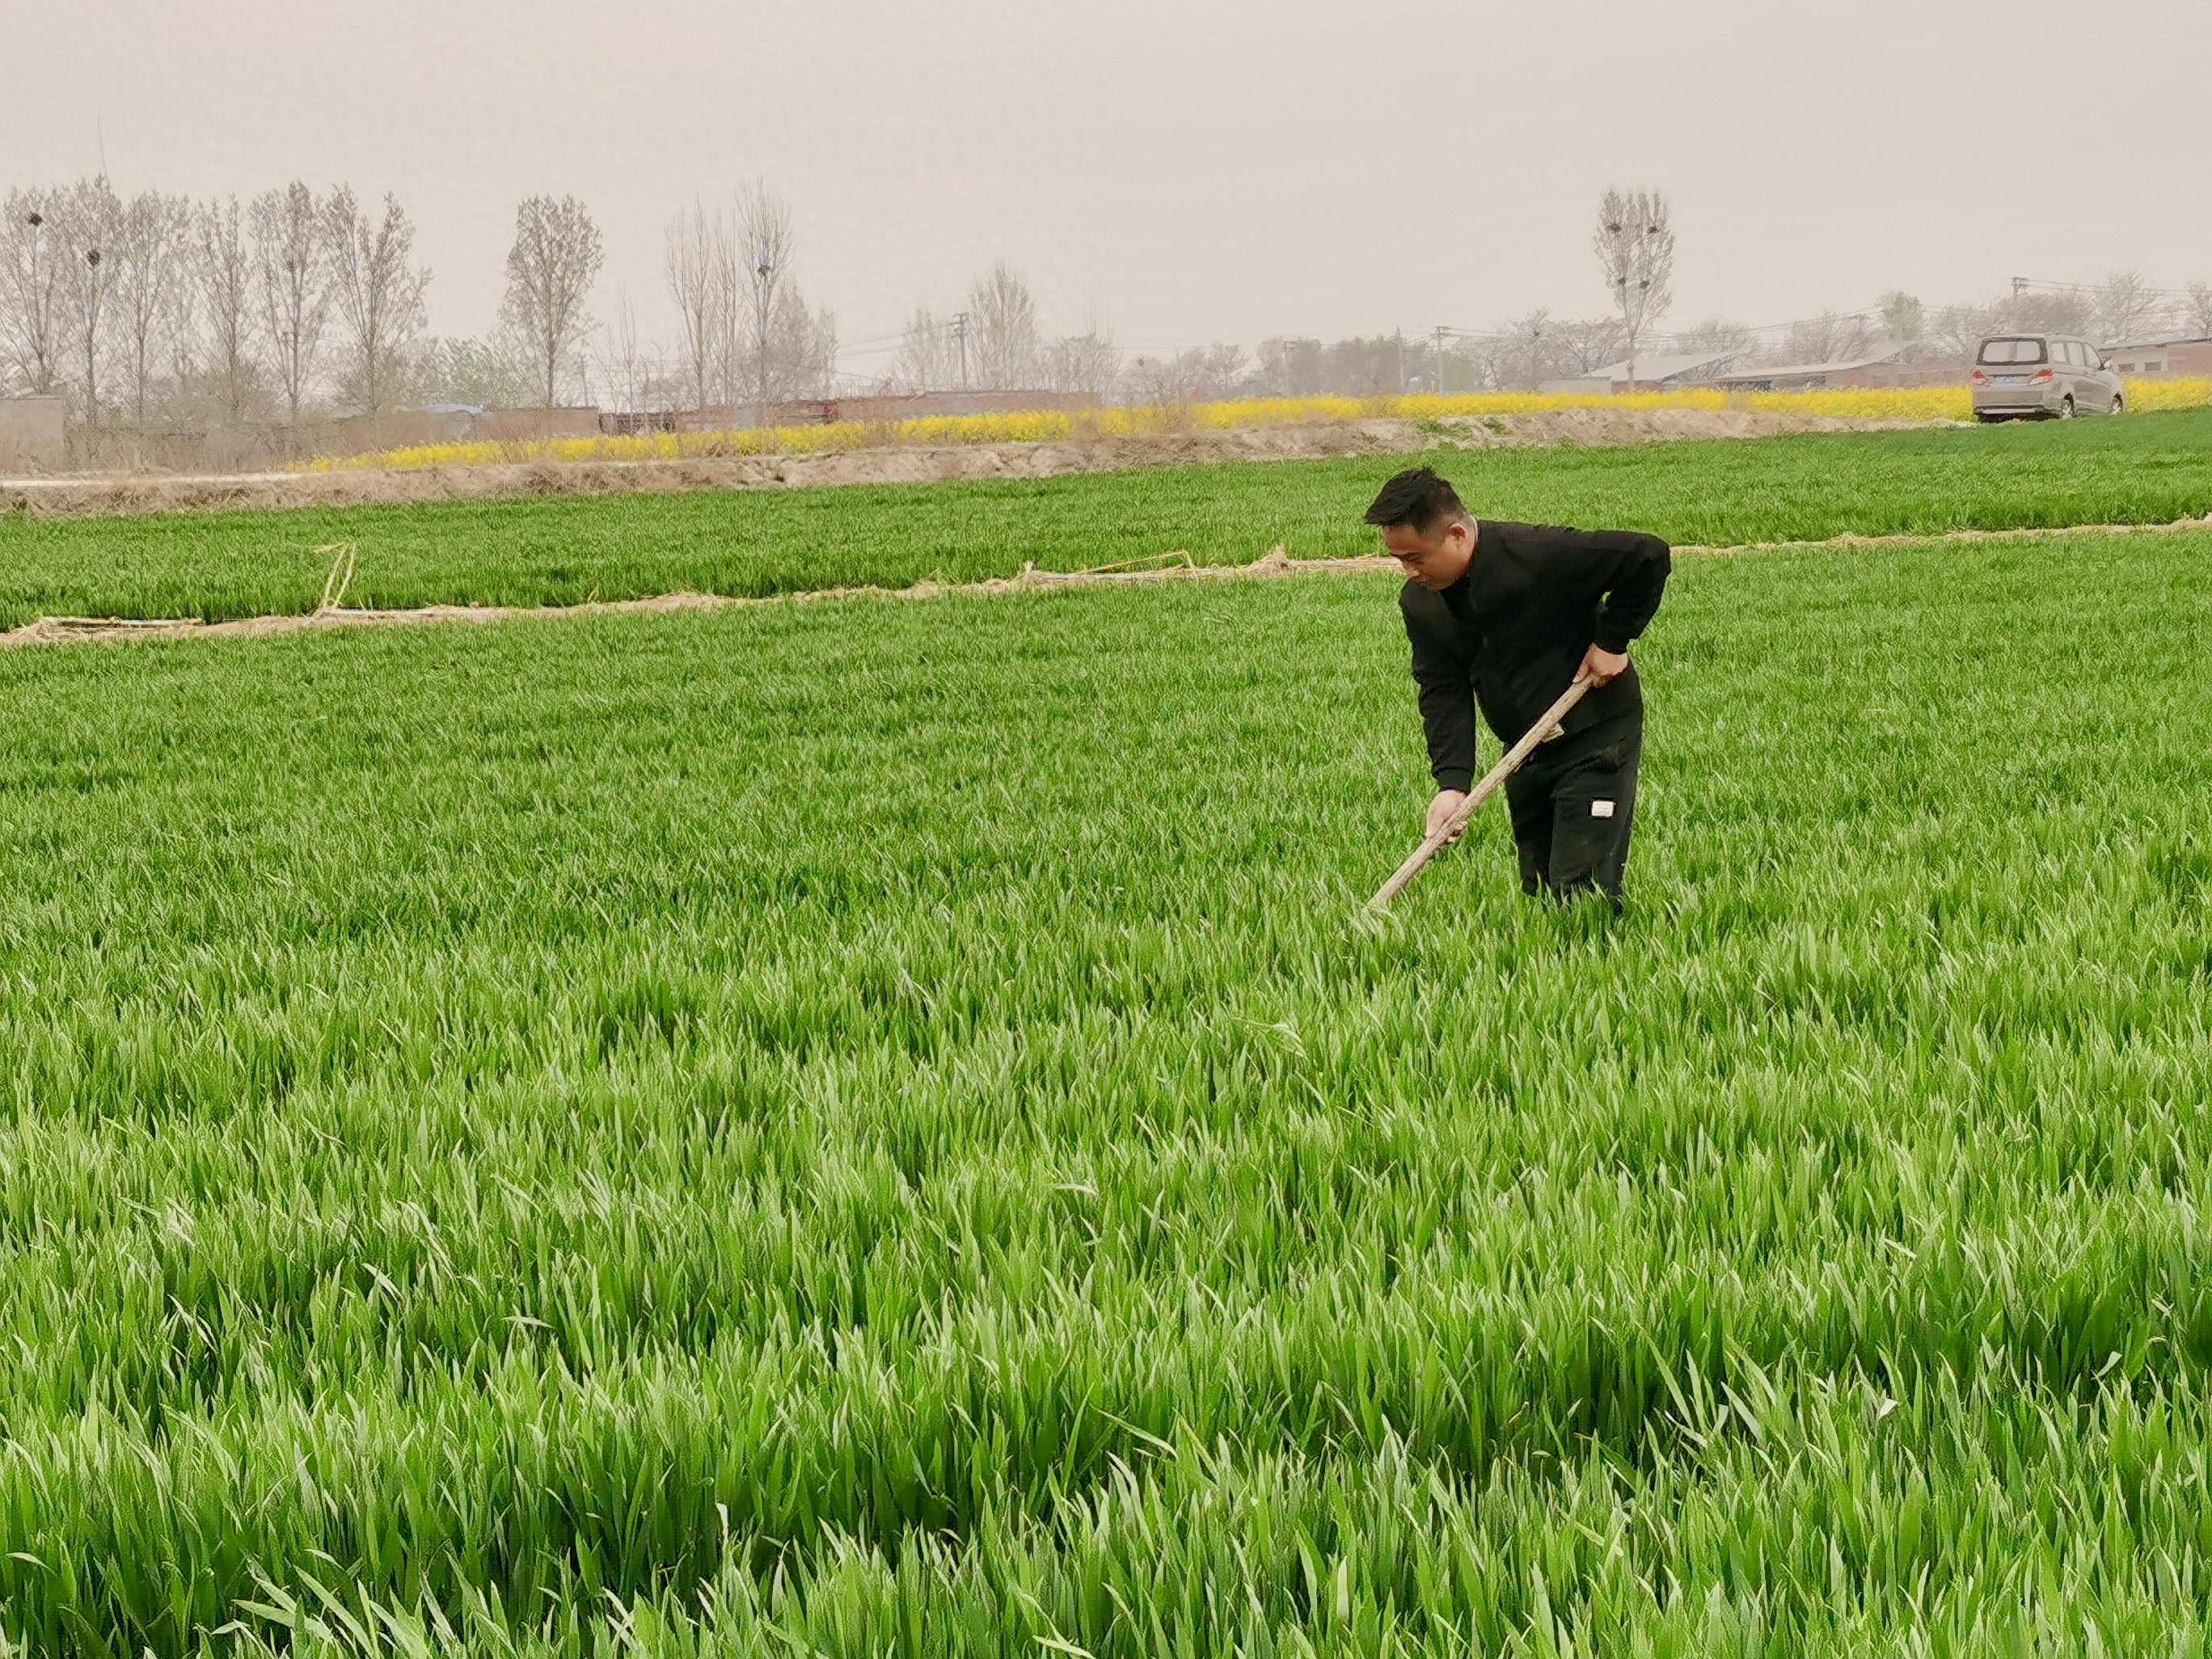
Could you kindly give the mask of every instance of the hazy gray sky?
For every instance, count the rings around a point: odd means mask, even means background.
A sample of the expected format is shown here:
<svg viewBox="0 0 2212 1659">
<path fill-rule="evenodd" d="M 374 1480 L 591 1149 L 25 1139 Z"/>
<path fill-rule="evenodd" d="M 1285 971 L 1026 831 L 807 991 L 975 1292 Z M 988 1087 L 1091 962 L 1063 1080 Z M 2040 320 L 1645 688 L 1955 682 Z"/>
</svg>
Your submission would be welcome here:
<svg viewBox="0 0 2212 1659">
<path fill-rule="evenodd" d="M 789 4 L 228 0 L 0 0 L 0 185 L 64 179 L 106 163 L 118 187 L 245 195 L 294 177 L 398 194 L 418 222 L 438 332 L 478 333 L 495 319 L 515 200 L 531 191 L 574 192 L 598 214 L 609 246 L 599 313 L 627 288 L 649 333 L 672 338 L 660 271 L 661 226 L 678 207 L 763 174 L 795 208 L 805 291 L 836 313 L 851 370 L 889 362 L 866 351 L 924 300 L 944 310 L 1000 255 L 1029 277 L 1048 331 L 1077 330 L 1093 310 L 1134 347 L 1492 323 L 1540 304 L 1580 314 L 1603 306 L 1588 240 L 1597 193 L 1609 181 L 1664 187 L 1677 206 L 1676 327 L 1717 313 L 1754 324 L 1862 304 L 1900 284 L 1932 302 L 1992 295 L 2012 274 L 2084 281 L 2131 264 L 2167 285 L 2212 271 L 2212 0 L 1551 0 L 1449 4 L 1399 0 L 793 1 Z"/>
</svg>

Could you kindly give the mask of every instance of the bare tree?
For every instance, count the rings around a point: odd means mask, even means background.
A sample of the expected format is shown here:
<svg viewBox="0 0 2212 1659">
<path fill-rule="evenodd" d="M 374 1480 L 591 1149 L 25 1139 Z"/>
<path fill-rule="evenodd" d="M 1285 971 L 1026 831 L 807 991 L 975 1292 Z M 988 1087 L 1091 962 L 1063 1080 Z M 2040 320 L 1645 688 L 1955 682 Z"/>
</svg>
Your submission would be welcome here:
<svg viewBox="0 0 2212 1659">
<path fill-rule="evenodd" d="M 380 217 L 374 224 L 359 206 L 349 187 L 340 185 L 323 205 L 321 217 L 332 296 L 347 331 L 348 378 L 356 401 L 373 420 L 382 413 L 410 370 L 409 351 L 425 323 L 423 296 L 431 273 L 412 263 L 413 227 L 394 195 L 386 194 Z"/>
<path fill-rule="evenodd" d="M 1321 390 L 1323 348 L 1316 338 L 1277 337 L 1260 341 L 1250 384 L 1257 396 L 1289 397 L 1310 395 Z"/>
<path fill-rule="evenodd" d="M 1494 389 L 1508 384 L 1504 377 L 1512 372 L 1513 343 L 1502 331 L 1468 336 L 1449 349 L 1449 353 L 1460 361 L 1467 390 Z M 1264 352 L 1255 380 L 1263 383 L 1271 380 Z M 1437 377 L 1441 384 L 1449 384 L 1449 374 L 1440 370 Z"/>
<path fill-rule="evenodd" d="M 717 325 L 714 344 L 719 396 L 726 423 L 734 428 L 738 422 L 737 410 L 745 377 L 741 367 L 748 310 L 747 283 L 740 272 L 736 236 L 726 210 L 717 209 L 714 222 L 711 307 Z"/>
<path fill-rule="evenodd" d="M 1188 349 L 1170 358 L 1138 357 L 1130 363 L 1127 375 L 1132 396 L 1140 403 L 1155 406 L 1175 406 L 1215 401 L 1230 396 L 1240 387 L 1249 372 L 1245 352 L 1235 344 L 1218 344 L 1208 347 Z"/>
<path fill-rule="evenodd" d="M 414 366 L 420 387 L 426 396 L 440 401 L 483 407 L 517 408 L 527 406 L 542 388 L 539 366 L 527 343 L 511 331 L 488 339 L 456 338 L 430 341 Z"/>
<path fill-rule="evenodd" d="M 1938 307 L 1930 316 L 1923 339 L 1941 358 L 1961 361 L 1972 358 L 1983 337 L 2002 325 L 2002 307 L 1995 305 L 1953 305 Z"/>
<path fill-rule="evenodd" d="M 1405 354 L 1401 337 L 1395 331 L 1389 335 L 1356 337 L 1334 342 L 1322 349 L 1319 391 L 1328 394 L 1364 397 L 1395 394 L 1401 387 Z"/>
<path fill-rule="evenodd" d="M 1148 407 L 1168 408 L 1191 404 L 1200 400 L 1204 354 L 1201 349 L 1193 349 L 1165 358 L 1146 356 L 1134 357 L 1127 367 L 1125 378 L 1132 401 Z"/>
<path fill-rule="evenodd" d="M 1586 374 L 1622 356 L 1626 338 L 1621 322 L 1613 316 L 1587 319 L 1572 319 L 1554 325 L 1552 336 L 1558 341 L 1563 359 L 1574 374 Z"/>
<path fill-rule="evenodd" d="M 2090 331 L 2090 302 L 2077 290 L 2063 289 L 2041 293 L 2016 291 L 2002 298 L 1979 304 L 1951 305 L 1937 308 L 1929 317 L 1923 337 L 1931 349 L 1946 358 L 1972 359 L 1984 337 L 2011 331 L 2081 334 Z"/>
<path fill-rule="evenodd" d="M 742 342 L 736 362 L 736 383 L 747 388 L 757 398 L 756 419 L 765 419 L 777 400 L 824 392 L 834 380 L 837 334 L 835 316 L 825 310 L 809 312 L 796 286 L 786 286 L 777 297 L 764 354 L 750 337 Z"/>
<path fill-rule="evenodd" d="M 90 434 L 89 449 L 97 453 L 100 424 L 100 382 L 112 344 L 113 318 L 111 299 L 118 263 L 116 247 L 122 236 L 123 207 L 105 175 L 97 175 L 71 186 L 56 203 L 61 298 L 79 378 L 80 410 Z"/>
<path fill-rule="evenodd" d="M 322 233 L 322 211 L 307 185 L 297 180 L 254 199 L 250 213 L 255 266 L 264 319 L 290 426 L 296 430 L 307 390 L 312 385 L 331 303 L 330 264 Z"/>
<path fill-rule="evenodd" d="M 1003 259 L 974 285 L 969 298 L 977 380 L 986 390 L 1025 389 L 1036 378 L 1039 337 L 1033 297 L 1025 284 Z"/>
<path fill-rule="evenodd" d="M 55 192 L 38 189 L 10 191 L 0 212 L 0 353 L 5 354 L 0 369 L 12 362 L 16 378 L 31 395 L 51 394 L 59 376 L 64 328 Z"/>
<path fill-rule="evenodd" d="M 1447 343 L 1440 359 L 1431 358 L 1437 391 L 1443 394 L 1463 393 L 1481 390 L 1492 384 L 1486 376 L 1485 357 L 1480 339 L 1463 339 Z"/>
<path fill-rule="evenodd" d="M 149 395 L 164 364 L 168 342 L 167 335 L 178 319 L 178 298 L 186 278 L 185 251 L 190 224 L 190 208 L 185 201 L 149 191 L 133 198 L 123 209 L 115 240 L 114 301 L 134 425 L 143 428 L 148 418 Z"/>
<path fill-rule="evenodd" d="M 209 201 L 194 210 L 191 231 L 190 263 L 191 284 L 204 324 L 209 372 L 218 392 L 224 420 L 233 429 L 242 424 L 246 397 L 255 378 L 253 341 L 257 297 L 254 283 L 254 260 L 246 241 L 244 211 L 234 196 L 226 201 Z"/>
<path fill-rule="evenodd" d="M 799 361 L 796 390 L 809 395 L 833 395 L 836 388 L 839 335 L 836 314 L 826 307 L 815 307 L 807 316 L 804 356 Z"/>
<path fill-rule="evenodd" d="M 1814 319 L 1803 319 L 1791 325 L 1784 349 L 1788 362 L 1794 363 L 1827 362 L 1863 354 L 1871 341 L 1865 318 L 1829 311 Z"/>
<path fill-rule="evenodd" d="M 641 341 L 634 307 L 625 289 L 617 291 L 614 319 L 604 330 L 599 355 L 602 376 L 608 384 L 610 399 L 618 410 L 633 414 L 646 407 L 653 351 Z"/>
<path fill-rule="evenodd" d="M 1547 308 L 1538 308 L 1510 322 L 1477 344 L 1484 376 L 1493 386 L 1518 388 L 1533 387 L 1553 375 L 1564 348 L 1558 329 Z"/>
<path fill-rule="evenodd" d="M 956 337 L 951 322 L 938 319 L 927 305 L 916 307 L 905 325 L 894 375 L 900 383 L 919 392 L 951 386 L 957 373 Z"/>
<path fill-rule="evenodd" d="M 690 210 L 669 221 L 664 233 L 664 270 L 683 331 L 683 344 L 691 368 L 691 392 L 696 410 L 703 412 L 708 404 L 708 375 L 725 332 L 722 297 L 718 276 L 724 263 L 720 254 L 728 238 L 720 216 L 711 217 L 696 203 Z"/>
<path fill-rule="evenodd" d="M 1898 344 L 1908 360 L 1916 354 L 1927 329 L 1925 308 L 1917 297 L 1902 290 L 1893 290 L 1882 296 L 1878 312 L 1886 337 Z"/>
<path fill-rule="evenodd" d="M 1048 348 L 1045 356 L 1044 380 L 1052 391 L 1105 398 L 1112 394 L 1121 377 L 1121 360 L 1109 328 L 1094 314 L 1081 334 L 1061 337 Z"/>
<path fill-rule="evenodd" d="M 539 374 L 544 408 L 554 408 L 561 366 L 592 325 L 586 301 L 604 259 L 601 234 L 586 207 L 574 197 L 527 198 L 518 207 L 514 240 L 507 258 L 504 320 L 529 343 Z"/>
<path fill-rule="evenodd" d="M 199 331 L 200 308 L 192 235 L 194 205 L 187 199 L 179 199 L 185 220 L 179 251 L 180 273 L 168 290 L 167 313 L 160 330 L 168 361 L 168 374 L 174 404 L 180 415 L 197 410 L 203 386 Z"/>
<path fill-rule="evenodd" d="M 1241 391 L 1250 372 L 1250 363 L 1243 347 L 1233 344 L 1216 344 L 1206 349 L 1200 388 L 1206 400 L 1218 400 L 1233 397 Z"/>
<path fill-rule="evenodd" d="M 1739 356 L 1747 356 L 1756 348 L 1757 337 L 1750 327 L 1720 318 L 1708 318 L 1671 337 L 1675 348 L 1682 352 L 1704 353 L 1724 352 Z"/>
<path fill-rule="evenodd" d="M 658 360 L 649 359 L 646 365 L 641 385 L 641 407 L 671 411 L 683 408 L 691 390 L 687 375 L 679 370 L 672 373 L 660 367 Z"/>
<path fill-rule="evenodd" d="M 732 250 L 747 307 L 757 426 L 766 423 L 774 375 L 772 362 L 779 354 L 773 349 L 780 320 L 787 337 L 794 325 L 789 316 L 779 317 L 780 307 L 796 290 L 791 268 L 795 252 L 795 239 L 789 205 L 758 179 L 738 198 Z M 803 305 L 794 308 L 803 317 Z"/>
<path fill-rule="evenodd" d="M 2018 295 L 1999 305 L 1997 326 L 2032 332 L 2081 335 L 2093 331 L 2094 307 L 2091 301 L 2082 291 L 2070 289 Z"/>
<path fill-rule="evenodd" d="M 1638 344 L 1649 323 L 1663 314 L 1671 303 L 1670 279 L 1675 246 L 1668 198 L 1659 191 L 1607 189 L 1601 198 L 1593 241 L 1614 307 L 1620 315 L 1627 350 L 1628 380 L 1633 388 Z"/>
<path fill-rule="evenodd" d="M 2190 283 L 2187 288 L 2184 319 L 2185 325 L 2198 336 L 2212 337 L 2212 281 L 2199 280 Z"/>
<path fill-rule="evenodd" d="M 2157 300 L 2142 270 L 2132 269 L 2112 272 L 2096 292 L 2093 322 L 2102 343 L 2112 346 L 2130 343 L 2147 326 L 2157 307 Z"/>
</svg>

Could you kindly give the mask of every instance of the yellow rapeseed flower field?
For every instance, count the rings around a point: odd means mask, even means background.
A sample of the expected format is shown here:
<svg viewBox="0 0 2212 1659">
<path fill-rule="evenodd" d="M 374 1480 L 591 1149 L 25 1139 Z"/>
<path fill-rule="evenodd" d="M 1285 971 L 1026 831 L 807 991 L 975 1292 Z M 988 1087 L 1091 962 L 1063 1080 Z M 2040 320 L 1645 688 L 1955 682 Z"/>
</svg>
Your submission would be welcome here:
<svg viewBox="0 0 2212 1659">
<path fill-rule="evenodd" d="M 1227 400 L 1183 407 L 1115 407 L 1079 411 L 1037 411 L 931 416 L 896 422 L 847 422 L 507 442 L 468 441 L 409 447 L 309 464 L 315 470 L 366 467 L 415 469 L 544 459 L 633 461 L 825 453 L 893 445 L 929 446 L 1045 441 L 1078 436 L 1115 436 L 1175 430 L 1275 427 L 1366 418 L 1433 420 L 1577 409 L 1751 410 L 1861 419 L 1965 422 L 1972 416 L 1967 387 L 1956 386 L 1734 393 L 1705 390 L 1623 394 L 1506 392 L 1354 398 L 1334 396 Z M 2129 380 L 2129 406 L 2142 410 L 2212 405 L 2212 378 Z"/>
<path fill-rule="evenodd" d="M 2197 407 L 2212 404 L 2212 376 L 2155 380 L 2131 379 L 2126 381 L 2126 393 L 2130 407 L 2142 410 Z"/>
</svg>

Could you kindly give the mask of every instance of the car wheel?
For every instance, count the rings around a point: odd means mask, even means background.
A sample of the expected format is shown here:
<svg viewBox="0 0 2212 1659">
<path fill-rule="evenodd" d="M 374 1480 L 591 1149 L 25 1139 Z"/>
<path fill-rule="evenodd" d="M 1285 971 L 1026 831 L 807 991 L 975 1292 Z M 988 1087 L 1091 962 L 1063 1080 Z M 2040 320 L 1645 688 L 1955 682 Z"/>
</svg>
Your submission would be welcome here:
<svg viewBox="0 0 2212 1659">
<path fill-rule="evenodd" d="M 2072 420 L 2076 413 L 2073 397 L 2069 394 L 2063 398 L 2057 414 L 2057 418 L 2063 420 Z"/>
<path fill-rule="evenodd" d="M 2112 398 L 2108 413 L 2118 416 L 2124 412 L 2124 404 L 2122 396 L 2116 394 Z"/>
</svg>

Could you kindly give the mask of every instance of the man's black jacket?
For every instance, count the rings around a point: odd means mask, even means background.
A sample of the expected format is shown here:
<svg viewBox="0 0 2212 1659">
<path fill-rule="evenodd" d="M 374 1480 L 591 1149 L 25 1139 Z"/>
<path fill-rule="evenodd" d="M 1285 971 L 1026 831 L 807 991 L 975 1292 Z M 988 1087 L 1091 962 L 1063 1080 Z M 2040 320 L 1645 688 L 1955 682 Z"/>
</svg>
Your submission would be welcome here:
<svg viewBox="0 0 2212 1659">
<path fill-rule="evenodd" d="M 1475 775 L 1474 704 L 1502 742 L 1516 741 L 1570 684 L 1589 644 L 1621 653 L 1646 626 L 1657 609 L 1672 564 L 1668 544 L 1651 535 L 1622 532 L 1592 532 L 1486 520 L 1478 523 L 1476 548 L 1467 574 L 1440 593 L 1407 580 L 1401 599 L 1434 776 L 1439 788 L 1468 789 Z M 1586 695 L 1563 722 L 1569 733 L 1642 710 L 1640 686 L 1633 665 L 1611 683 Z"/>
</svg>

